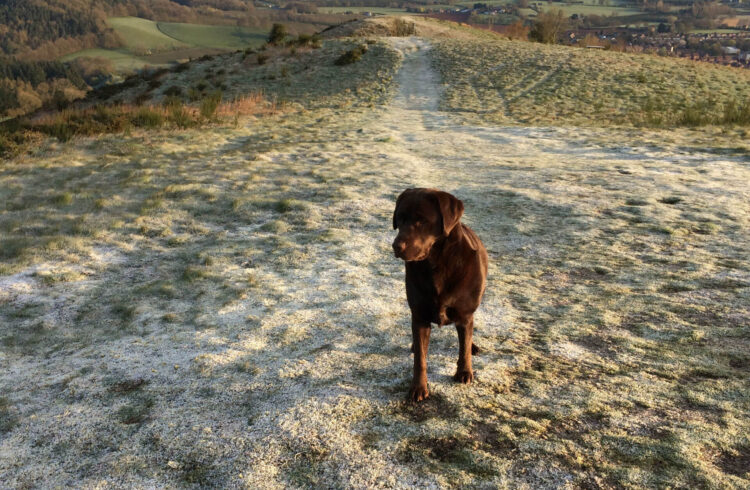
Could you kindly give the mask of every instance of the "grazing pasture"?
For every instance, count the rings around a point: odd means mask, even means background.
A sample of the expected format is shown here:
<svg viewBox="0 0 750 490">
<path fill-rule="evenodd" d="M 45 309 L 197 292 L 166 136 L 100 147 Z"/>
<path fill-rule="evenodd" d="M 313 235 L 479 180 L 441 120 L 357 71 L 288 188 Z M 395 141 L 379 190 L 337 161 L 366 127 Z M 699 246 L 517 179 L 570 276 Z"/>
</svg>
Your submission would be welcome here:
<svg viewBox="0 0 750 490">
<path fill-rule="evenodd" d="M 148 51 L 162 51 L 187 47 L 193 43 L 185 43 L 162 32 L 159 28 L 158 23 L 150 20 L 134 17 L 112 17 L 108 19 L 108 23 L 118 34 L 123 41 L 126 48 L 136 53 L 143 54 Z"/>
<path fill-rule="evenodd" d="M 268 35 L 268 29 L 264 29 L 230 26 L 216 26 L 181 23 L 172 23 L 160 22 L 156 24 L 160 31 L 170 37 L 188 44 L 204 47 L 231 50 L 238 50 L 250 47 L 258 47 L 267 41 Z"/>
</svg>

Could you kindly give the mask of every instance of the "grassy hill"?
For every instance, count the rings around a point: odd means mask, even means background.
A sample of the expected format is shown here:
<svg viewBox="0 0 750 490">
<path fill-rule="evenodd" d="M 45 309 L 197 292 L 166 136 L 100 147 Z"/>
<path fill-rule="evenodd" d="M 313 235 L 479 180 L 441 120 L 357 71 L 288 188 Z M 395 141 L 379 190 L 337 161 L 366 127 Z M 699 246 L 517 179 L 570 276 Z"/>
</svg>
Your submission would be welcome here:
<svg viewBox="0 0 750 490">
<path fill-rule="evenodd" d="M 686 128 L 622 128 L 614 117 L 595 128 L 573 104 L 579 89 L 546 83 L 568 69 L 567 81 L 596 76 L 584 62 L 627 65 L 622 90 L 637 92 L 640 57 L 502 42 L 463 28 L 418 21 L 417 30 L 431 39 L 375 39 L 388 22 L 342 26 L 347 33 L 370 32 L 365 38 L 219 55 L 129 82 L 110 101 L 159 105 L 172 92 L 164 118 L 199 111 L 205 98 L 223 86 L 226 97 L 253 94 L 285 103 L 236 120 L 232 111 L 200 125 L 154 124 L 154 114 L 134 112 L 138 125 L 120 118 L 114 134 L 84 134 L 60 141 L 36 133 L 28 151 L 0 165 L 0 373 L 0 479 L 7 487 L 62 486 L 305 488 L 746 488 L 750 482 L 750 205 L 747 196 L 749 142 L 740 124 Z M 469 386 L 452 383 L 458 344 L 453 327 L 433 329 L 428 361 L 431 397 L 420 405 L 404 401 L 411 377 L 410 320 L 404 292 L 403 264 L 391 255 L 394 198 L 406 187 L 433 186 L 455 193 L 466 205 L 462 221 L 477 231 L 491 256 L 487 292 L 476 318 L 476 382 Z M 693 75 L 706 82 L 741 80 L 742 76 L 710 67 Z M 607 102 L 608 73 L 588 83 Z M 358 62 L 340 65 L 336 60 L 355 47 L 364 52 Z M 115 109 L 99 106 L 78 114 L 103 120 Z M 652 58 L 664 76 L 677 66 Z M 485 68 L 470 69 L 481 54 L 489 61 Z M 72 108 L 52 124 L 60 130 Z M 507 104 L 481 106 L 505 96 Z M 730 98 L 741 88 L 716 93 Z"/>
<path fill-rule="evenodd" d="M 445 40 L 438 43 L 434 55 L 434 64 L 447 81 L 442 104 L 442 109 L 477 116 L 484 120 L 509 124 L 539 124 L 596 126 L 609 125 L 641 125 L 651 126 L 700 125 L 738 117 L 747 123 L 750 119 L 750 71 L 678 59 L 512 41 Z"/>
</svg>

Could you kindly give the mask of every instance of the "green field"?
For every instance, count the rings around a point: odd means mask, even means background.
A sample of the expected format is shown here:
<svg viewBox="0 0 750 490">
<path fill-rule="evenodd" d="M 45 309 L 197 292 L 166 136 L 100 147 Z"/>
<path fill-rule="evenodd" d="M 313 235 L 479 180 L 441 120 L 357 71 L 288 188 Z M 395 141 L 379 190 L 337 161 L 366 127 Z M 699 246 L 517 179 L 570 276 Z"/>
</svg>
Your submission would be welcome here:
<svg viewBox="0 0 750 490">
<path fill-rule="evenodd" d="M 383 15 L 407 15 L 407 13 L 404 9 L 383 7 L 357 6 L 350 6 L 348 7 L 320 7 L 319 10 L 322 13 L 332 13 L 339 14 L 349 12 L 359 13 L 366 12 Z"/>
<path fill-rule="evenodd" d="M 130 72 L 147 66 L 160 66 L 181 60 L 194 59 L 207 54 L 215 54 L 221 51 L 233 51 L 262 45 L 266 40 L 270 28 L 256 28 L 178 23 L 155 22 L 135 17 L 112 17 L 107 20 L 123 41 L 124 47 L 116 49 L 88 49 L 69 54 L 60 59 L 66 62 L 81 57 L 99 57 L 111 60 L 116 71 L 121 73 Z M 291 33 L 311 33 L 320 30 L 321 26 L 296 22 L 288 22 L 287 27 Z"/>
<path fill-rule="evenodd" d="M 189 45 L 230 50 L 237 50 L 249 47 L 257 47 L 264 43 L 268 36 L 268 29 L 249 28 L 245 27 L 201 25 L 196 24 L 160 22 L 156 24 L 159 31 L 165 35 L 171 38 Z"/>
<path fill-rule="evenodd" d="M 743 31 L 737 29 L 717 28 L 715 29 L 697 29 L 689 31 L 692 34 L 736 34 Z"/>
<path fill-rule="evenodd" d="M 542 10 L 559 9 L 569 16 L 574 14 L 585 15 L 612 16 L 625 16 L 641 14 L 644 13 L 636 9 L 627 7 L 573 4 L 564 4 L 556 2 L 533 2 L 540 4 Z M 520 9 L 521 12 L 527 15 L 536 15 L 535 11 L 531 9 Z"/>
<path fill-rule="evenodd" d="M 160 51 L 187 47 L 191 43 L 186 43 L 174 38 L 170 37 L 159 30 L 157 23 L 149 20 L 133 17 L 112 17 L 108 19 L 109 25 L 116 31 L 125 44 L 125 47 L 137 54 L 146 54 L 147 52 Z"/>
</svg>

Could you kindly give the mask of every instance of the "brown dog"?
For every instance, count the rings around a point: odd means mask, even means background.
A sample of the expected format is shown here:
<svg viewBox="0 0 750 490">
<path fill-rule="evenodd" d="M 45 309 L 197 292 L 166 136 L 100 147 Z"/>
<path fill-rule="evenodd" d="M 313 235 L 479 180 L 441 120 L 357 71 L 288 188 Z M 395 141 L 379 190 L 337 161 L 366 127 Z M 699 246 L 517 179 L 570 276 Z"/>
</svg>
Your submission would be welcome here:
<svg viewBox="0 0 750 490">
<path fill-rule="evenodd" d="M 455 322 L 459 340 L 459 356 L 454 380 L 469 384 L 473 379 L 471 356 L 479 351 L 472 342 L 473 326 L 473 315 L 479 305 L 485 288 L 488 263 L 487 252 L 476 234 L 469 228 L 459 222 L 464 210 L 463 203 L 451 194 L 434 189 L 418 188 L 406 190 L 398 197 L 393 217 L 393 228 L 399 230 L 393 244 L 394 254 L 405 261 L 407 299 L 412 315 L 412 325 L 414 361 L 414 371 L 409 397 L 414 401 L 421 401 L 429 396 L 426 369 L 426 359 L 432 322 L 440 326 Z"/>
</svg>

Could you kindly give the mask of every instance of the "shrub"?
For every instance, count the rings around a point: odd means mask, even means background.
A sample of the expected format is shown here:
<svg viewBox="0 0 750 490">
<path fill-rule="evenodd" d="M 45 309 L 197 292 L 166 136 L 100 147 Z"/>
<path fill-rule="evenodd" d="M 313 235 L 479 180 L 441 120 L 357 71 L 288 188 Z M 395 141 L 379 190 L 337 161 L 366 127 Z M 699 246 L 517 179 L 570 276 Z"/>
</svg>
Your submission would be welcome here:
<svg viewBox="0 0 750 490">
<path fill-rule="evenodd" d="M 164 91 L 164 95 L 169 96 L 180 96 L 182 93 L 182 89 L 178 86 L 170 86 Z"/>
<path fill-rule="evenodd" d="M 93 115 L 87 119 L 85 114 L 77 112 L 71 114 L 70 121 L 78 123 L 80 134 L 96 134 L 104 132 L 120 132 L 126 130 L 130 125 L 130 121 L 124 113 L 121 107 L 114 107 L 99 104 L 95 106 Z"/>
<path fill-rule="evenodd" d="M 725 104 L 722 122 L 725 124 L 733 124 L 746 125 L 750 124 L 750 100 L 746 100 L 743 104 L 739 104 L 734 98 Z"/>
<path fill-rule="evenodd" d="M 138 127 L 149 128 L 157 128 L 163 125 L 164 119 L 163 115 L 152 108 L 148 107 L 141 107 L 132 119 L 133 124 Z"/>
<path fill-rule="evenodd" d="M 61 142 L 66 142 L 70 140 L 74 135 L 74 130 L 69 123 L 61 119 L 46 128 L 45 127 L 47 133 L 56 138 Z"/>
<path fill-rule="evenodd" d="M 362 56 L 367 52 L 367 44 L 362 45 L 358 46 L 353 49 L 346 52 L 339 57 L 334 63 L 339 66 L 348 65 L 356 62 L 360 60 Z"/>
<path fill-rule="evenodd" d="M 207 120 L 212 119 L 221 101 L 222 97 L 222 92 L 223 91 L 219 90 L 206 97 L 201 101 L 200 110 L 201 117 Z"/>
<path fill-rule="evenodd" d="M 284 39 L 287 35 L 287 29 L 285 25 L 277 23 L 274 23 L 268 37 L 268 43 L 274 45 L 282 43 Z"/>
<path fill-rule="evenodd" d="M 262 65 L 266 63 L 266 62 L 269 58 L 269 56 L 265 54 L 259 54 L 258 53 L 257 58 L 258 65 Z"/>
<path fill-rule="evenodd" d="M 167 100 L 165 104 L 168 114 L 168 120 L 179 128 L 183 129 L 193 126 L 195 123 L 190 114 L 185 108 L 181 100 L 172 98 Z"/>
<path fill-rule="evenodd" d="M 695 127 L 712 123 L 712 119 L 709 112 L 710 107 L 713 105 L 712 102 L 699 101 L 692 105 L 686 107 L 677 115 L 676 124 L 679 126 L 684 126 Z"/>
<path fill-rule="evenodd" d="M 408 22 L 402 19 L 397 18 L 393 20 L 392 29 L 392 36 L 404 37 L 414 35 L 416 35 L 416 30 L 414 22 Z"/>
</svg>

